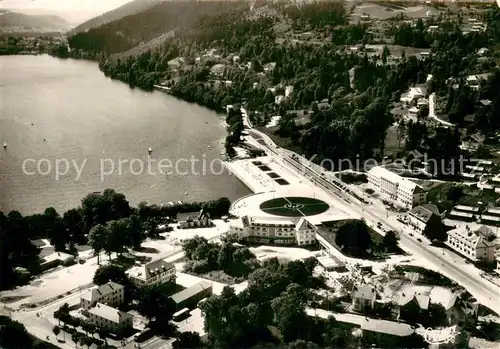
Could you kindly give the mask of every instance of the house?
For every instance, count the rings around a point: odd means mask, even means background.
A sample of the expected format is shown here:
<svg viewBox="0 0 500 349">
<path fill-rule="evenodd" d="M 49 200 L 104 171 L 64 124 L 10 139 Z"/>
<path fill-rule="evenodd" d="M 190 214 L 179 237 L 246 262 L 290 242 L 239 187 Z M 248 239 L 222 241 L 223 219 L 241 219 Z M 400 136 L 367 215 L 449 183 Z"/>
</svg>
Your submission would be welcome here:
<svg viewBox="0 0 500 349">
<path fill-rule="evenodd" d="M 439 26 L 437 25 L 430 25 L 428 28 L 428 32 L 432 32 L 438 30 L 439 28 Z"/>
<path fill-rule="evenodd" d="M 133 326 L 133 316 L 130 314 L 101 303 L 97 303 L 95 307 L 91 308 L 88 312 L 88 318 L 91 323 L 97 327 L 105 329 L 115 334 L 127 329 L 131 329 Z"/>
<path fill-rule="evenodd" d="M 485 140 L 485 136 L 481 134 L 477 133 L 466 136 L 463 140 L 460 146 L 462 150 L 472 151 L 476 151 L 478 150 L 480 146 L 482 146 Z"/>
<path fill-rule="evenodd" d="M 487 54 L 489 52 L 488 48 L 483 48 L 485 47 L 481 48 L 480 48 L 477 53 L 479 56 L 483 56 Z"/>
<path fill-rule="evenodd" d="M 95 288 L 89 290 L 82 295 L 80 299 L 80 305 L 84 310 L 88 310 L 94 306 L 98 303 L 103 303 L 115 306 L 121 305 L 124 301 L 125 290 L 123 286 L 114 282 L 110 281 L 110 282 Z"/>
<path fill-rule="evenodd" d="M 423 51 L 421 52 L 420 53 L 420 57 L 423 59 L 429 58 L 431 54 L 429 51 Z"/>
<path fill-rule="evenodd" d="M 454 325 L 463 326 L 466 324 L 475 324 L 478 318 L 479 304 L 477 301 L 469 302 L 461 298 L 459 295 L 455 294 L 448 303 L 443 305 L 446 311 L 447 319 L 449 325 Z"/>
<path fill-rule="evenodd" d="M 497 244 L 495 241 L 495 235 L 492 230 L 485 226 L 482 226 L 474 231 L 467 225 L 467 226 L 454 229 L 449 231 L 446 243 L 447 245 L 459 254 L 464 256 L 474 262 L 483 260 L 488 261 L 493 261 L 495 257 L 495 251 Z"/>
<path fill-rule="evenodd" d="M 213 225 L 212 221 L 211 221 L 209 213 L 202 209 L 198 212 L 190 212 L 186 213 L 178 214 L 178 218 L 179 224 L 180 229 L 196 228 L 209 227 Z"/>
<path fill-rule="evenodd" d="M 171 296 L 171 299 L 175 302 L 177 311 L 186 308 L 190 308 L 197 305 L 199 301 L 212 295 L 212 283 L 207 281 L 202 281 Z"/>
<path fill-rule="evenodd" d="M 285 97 L 290 97 L 294 90 L 294 86 L 290 85 L 285 87 Z"/>
<path fill-rule="evenodd" d="M 413 104 L 416 101 L 421 98 L 425 98 L 425 93 L 421 87 L 410 87 L 409 91 L 403 94 L 400 98 L 400 102 L 408 106 Z"/>
<path fill-rule="evenodd" d="M 418 119 L 418 115 L 419 109 L 416 107 L 411 107 L 408 111 L 408 117 L 411 119 L 415 121 Z"/>
<path fill-rule="evenodd" d="M 386 195 L 406 207 L 412 208 L 426 202 L 427 193 L 419 186 L 415 183 L 388 170 L 380 166 L 376 166 L 368 172 L 368 183 L 372 186 L 379 192 Z"/>
<path fill-rule="evenodd" d="M 496 265 L 495 272 L 500 275 L 500 257 L 496 257 Z"/>
<path fill-rule="evenodd" d="M 160 284 L 167 282 L 175 282 L 176 276 L 176 270 L 174 265 L 166 262 L 161 259 L 159 259 L 146 264 L 143 266 L 132 268 L 129 273 L 129 277 L 134 284 L 138 287 L 142 287 Z"/>
<path fill-rule="evenodd" d="M 60 264 L 62 264 L 71 263 L 75 261 L 75 256 L 66 253 L 60 252 L 54 252 L 42 258 L 44 259 L 40 266 L 44 270 L 52 268 Z"/>
<path fill-rule="evenodd" d="M 429 106 L 429 102 L 428 100 L 424 98 L 420 98 L 419 100 L 418 98 L 417 104 L 417 108 L 419 109 L 425 106 Z"/>
<path fill-rule="evenodd" d="M 255 242 L 267 244 L 292 245 L 297 245 L 301 246 L 310 245 L 316 243 L 316 234 L 317 228 L 305 218 L 303 217 L 296 223 L 290 220 L 275 218 L 263 218 L 243 216 L 241 219 L 231 223 L 230 228 L 230 232 L 242 238 Z"/>
<path fill-rule="evenodd" d="M 366 285 L 362 286 L 355 286 L 352 292 L 352 306 L 353 310 L 361 312 L 371 309 L 373 309 L 375 302 L 377 294 L 375 288 L 371 286 Z"/>
<path fill-rule="evenodd" d="M 212 76 L 217 77 L 219 78 L 223 76 L 226 68 L 227 67 L 223 64 L 214 64 L 210 69 L 210 74 L 211 72 Z"/>
<path fill-rule="evenodd" d="M 431 225 L 433 220 L 437 223 L 441 221 L 441 217 L 438 209 L 436 205 L 430 204 L 425 204 L 414 208 L 409 212 L 407 216 L 409 224 L 415 231 L 421 234 L 425 231 L 426 227 Z"/>
</svg>

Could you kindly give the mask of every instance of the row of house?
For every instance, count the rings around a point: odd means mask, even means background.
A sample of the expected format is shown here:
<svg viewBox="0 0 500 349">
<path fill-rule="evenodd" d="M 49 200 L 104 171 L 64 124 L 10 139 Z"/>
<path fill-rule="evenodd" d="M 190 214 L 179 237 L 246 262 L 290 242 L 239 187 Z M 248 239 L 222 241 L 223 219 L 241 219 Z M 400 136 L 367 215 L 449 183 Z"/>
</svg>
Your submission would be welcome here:
<svg viewBox="0 0 500 349">
<path fill-rule="evenodd" d="M 89 321 L 96 326 L 107 330 L 114 333 L 118 333 L 122 330 L 128 328 L 132 328 L 133 316 L 130 314 L 119 310 L 113 307 L 121 305 L 124 301 L 125 295 L 125 288 L 121 285 L 111 281 L 107 283 L 92 289 L 81 295 L 80 300 L 80 305 L 84 312 L 87 316 Z"/>
<path fill-rule="evenodd" d="M 389 302 L 391 305 L 392 318 L 399 320 L 402 311 L 406 308 L 413 311 L 416 307 L 422 310 L 427 310 L 432 302 L 430 294 L 415 292 L 396 294 L 390 299 L 380 299 L 377 289 L 370 285 L 356 285 L 351 293 L 352 303 L 352 310 L 359 312 L 369 312 L 379 306 L 383 306 Z M 463 325 L 467 322 L 476 321 L 480 304 L 477 301 L 470 303 L 462 299 L 456 293 L 446 304 L 442 304 L 446 311 L 448 325 Z"/>
<path fill-rule="evenodd" d="M 101 328 L 104 328 L 113 333 L 117 333 L 121 330 L 132 327 L 133 317 L 132 315 L 114 308 L 120 306 L 125 301 L 125 288 L 119 284 L 111 281 L 103 285 L 91 289 L 80 296 L 80 306 L 91 323 Z M 135 267 L 130 270 L 128 274 L 129 279 L 138 287 L 141 288 L 176 281 L 176 271 L 175 266 L 160 259 L 151 262 L 139 267 Z"/>
<path fill-rule="evenodd" d="M 368 171 L 368 182 L 376 191 L 387 196 L 407 208 L 412 208 L 426 202 L 427 194 L 419 185 L 380 166 L 377 166 Z"/>
</svg>

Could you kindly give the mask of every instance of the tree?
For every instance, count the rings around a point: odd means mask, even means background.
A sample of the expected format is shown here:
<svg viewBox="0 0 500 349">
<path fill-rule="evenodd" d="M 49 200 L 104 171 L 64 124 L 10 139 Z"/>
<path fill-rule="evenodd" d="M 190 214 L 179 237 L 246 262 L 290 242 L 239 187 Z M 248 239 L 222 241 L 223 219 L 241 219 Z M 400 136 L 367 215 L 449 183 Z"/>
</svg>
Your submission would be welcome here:
<svg viewBox="0 0 500 349">
<path fill-rule="evenodd" d="M 139 299 L 138 310 L 140 314 L 146 317 L 150 320 L 151 328 L 160 333 L 167 334 L 172 330 L 170 323 L 176 310 L 176 305 L 165 289 L 166 285 L 154 285 L 142 290 Z"/>
<path fill-rule="evenodd" d="M 394 252 L 398 250 L 399 249 L 398 245 L 399 239 L 399 237 L 397 233 L 392 230 L 387 232 L 383 238 L 382 244 L 387 252 Z"/>
<path fill-rule="evenodd" d="M 271 304 L 274 312 L 277 326 L 286 342 L 304 338 L 305 333 L 304 333 L 302 324 L 307 321 L 307 317 L 305 309 L 307 297 L 305 295 L 305 290 L 297 284 L 291 284 L 284 293 L 277 298 L 274 299 Z"/>
<path fill-rule="evenodd" d="M 423 232 L 423 235 L 427 237 L 429 240 L 434 241 L 434 240 L 442 242 L 446 240 L 447 238 L 446 227 L 443 223 L 440 217 L 436 216 L 437 215 L 432 215 L 425 228 Z"/>
<path fill-rule="evenodd" d="M 132 234 L 132 220 L 129 218 L 121 218 L 123 219 L 109 221 L 106 226 L 106 228 L 109 232 L 109 236 L 105 243 L 104 248 L 109 255 L 114 252 L 121 254 L 125 249 L 125 247 L 133 247 Z"/>
<path fill-rule="evenodd" d="M 445 325 L 447 321 L 447 316 L 446 311 L 443 305 L 439 303 L 430 303 L 427 312 L 426 316 L 422 317 L 425 319 L 424 326 L 428 326 L 433 328 Z"/>
<path fill-rule="evenodd" d="M 60 321 L 65 322 L 66 319 L 69 314 L 70 308 L 69 310 L 69 305 L 68 303 L 64 303 L 59 309 L 54 312 L 54 318 L 58 320 L 60 326 Z"/>
<path fill-rule="evenodd" d="M 355 347 L 354 342 L 355 344 L 354 338 L 350 329 L 340 325 L 333 316 L 329 316 L 326 322 L 325 329 L 323 335 L 323 340 L 326 347 L 331 348 L 351 348 Z"/>
<path fill-rule="evenodd" d="M 125 283 L 129 280 L 123 268 L 117 265 L 113 264 L 108 265 L 100 266 L 96 271 L 93 280 L 94 284 L 98 285 L 102 285 L 108 283 L 106 282 L 112 281 L 123 285 Z"/>
<path fill-rule="evenodd" d="M 100 262 L 100 252 L 104 250 L 110 235 L 109 230 L 104 225 L 98 224 L 91 229 L 89 233 L 88 243 L 92 248 L 94 250 L 94 254 L 97 254 L 97 259 L 98 265 Z"/>
<path fill-rule="evenodd" d="M 54 326 L 53 329 L 53 333 L 55 334 L 56 338 L 60 332 L 60 327 L 58 326 Z"/>
<path fill-rule="evenodd" d="M 20 323 L 12 320 L 8 317 L 4 316 L 0 316 L 0 347 L 3 348 L 8 349 L 31 348 L 33 344 L 33 339 L 29 334 L 24 326 Z"/>
<path fill-rule="evenodd" d="M 188 332 L 183 332 L 178 335 L 176 341 L 171 345 L 175 349 L 200 349 L 204 347 L 203 343 L 202 343 L 200 335 L 196 332 L 186 331 Z"/>
<path fill-rule="evenodd" d="M 336 231 L 335 243 L 342 248 L 343 251 L 358 257 L 366 256 L 372 245 L 372 241 L 369 229 L 365 222 L 361 220 L 350 220 L 343 225 Z"/>
</svg>

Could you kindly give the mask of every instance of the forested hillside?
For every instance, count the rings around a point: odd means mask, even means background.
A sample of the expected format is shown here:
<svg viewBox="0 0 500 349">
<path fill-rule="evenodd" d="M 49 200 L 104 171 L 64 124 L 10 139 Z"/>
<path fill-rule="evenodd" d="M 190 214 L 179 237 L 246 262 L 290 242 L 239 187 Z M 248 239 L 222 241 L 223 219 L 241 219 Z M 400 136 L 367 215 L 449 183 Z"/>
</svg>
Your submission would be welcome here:
<svg viewBox="0 0 500 349">
<path fill-rule="evenodd" d="M 237 8 L 249 6 L 241 3 L 225 2 L 201 2 L 182 1 L 178 2 L 170 2 L 158 4 L 147 10 L 134 15 L 127 16 L 119 20 L 111 22 L 83 33 L 79 33 L 70 37 L 69 42 L 71 48 L 90 52 L 111 54 L 126 51 L 138 45 L 143 42 L 147 42 L 167 32 L 174 30 L 181 32 L 193 28 L 198 21 L 204 17 L 209 16 L 214 16 L 221 13 L 229 12 Z"/>
<path fill-rule="evenodd" d="M 458 156 L 460 137 L 457 129 L 442 128 L 438 125 L 410 123 L 395 118 L 391 111 L 394 103 L 410 86 L 417 84 L 448 99 L 444 110 L 459 127 L 467 114 L 475 115 L 475 127 L 489 133 L 500 126 L 494 117 L 500 108 L 500 98 L 495 89 L 499 74 L 494 58 L 479 57 L 476 52 L 483 47 L 494 49 L 499 43 L 500 33 L 498 22 L 500 10 L 494 8 L 482 18 L 488 25 L 485 31 L 466 34 L 445 15 L 436 19 L 415 21 L 411 26 L 405 18 L 392 21 L 382 44 L 375 37 L 369 23 L 349 24 L 349 9 L 343 2 L 319 2 L 298 6 L 282 3 L 269 4 L 230 2 L 172 2 L 158 5 L 146 11 L 70 37 L 71 56 L 100 58 L 100 68 L 109 76 L 147 90 L 160 83 L 170 88 L 171 94 L 222 112 L 227 104 L 246 103 L 254 125 L 265 126 L 274 115 L 281 116 L 278 125 L 269 131 L 280 144 L 310 156 L 317 155 L 316 160 L 382 156 L 388 128 L 395 120 L 399 121 L 398 137 L 407 145 L 402 151 L 417 149 L 428 152 L 430 156 L 449 159 Z M 473 91 L 467 84 L 465 76 L 491 70 L 490 77 L 483 82 L 481 88 Z M 414 54 L 406 56 L 404 44 L 411 53 L 412 47 L 422 47 L 432 52 L 428 58 L 422 60 Z M 404 48 L 400 54 L 392 54 L 387 41 Z M 437 21 L 447 30 L 433 32 L 427 29 Z M 489 109 L 476 107 L 481 99 L 492 100 Z M 374 54 L 367 46 L 372 43 L 379 43 L 380 51 Z M 158 40 L 158 36 L 175 31 L 170 38 Z M 154 46 L 145 42 L 157 38 Z M 449 77 L 456 81 L 451 90 Z"/>
<path fill-rule="evenodd" d="M 99 16 L 93 18 L 79 25 L 70 31 L 72 35 L 89 30 L 120 19 L 127 16 L 142 12 L 154 6 L 159 3 L 166 1 L 164 0 L 134 0 L 119 7 L 113 10 L 107 12 Z"/>
</svg>

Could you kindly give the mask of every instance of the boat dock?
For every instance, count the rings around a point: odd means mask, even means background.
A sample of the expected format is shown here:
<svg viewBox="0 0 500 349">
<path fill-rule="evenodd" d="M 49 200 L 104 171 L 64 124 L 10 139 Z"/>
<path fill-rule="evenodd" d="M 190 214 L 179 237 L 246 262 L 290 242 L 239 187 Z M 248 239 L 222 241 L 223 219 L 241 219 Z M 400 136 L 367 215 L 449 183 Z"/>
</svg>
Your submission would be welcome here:
<svg viewBox="0 0 500 349">
<path fill-rule="evenodd" d="M 169 87 L 164 86 L 160 85 L 153 85 L 154 89 L 159 90 L 157 91 L 165 92 L 170 94 L 171 92 L 171 88 Z"/>
</svg>

